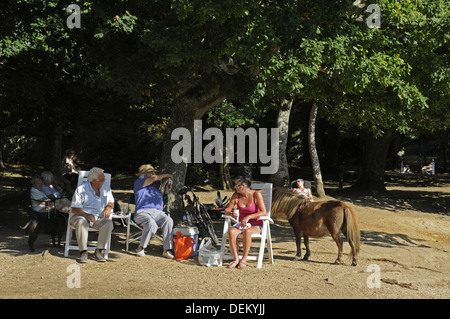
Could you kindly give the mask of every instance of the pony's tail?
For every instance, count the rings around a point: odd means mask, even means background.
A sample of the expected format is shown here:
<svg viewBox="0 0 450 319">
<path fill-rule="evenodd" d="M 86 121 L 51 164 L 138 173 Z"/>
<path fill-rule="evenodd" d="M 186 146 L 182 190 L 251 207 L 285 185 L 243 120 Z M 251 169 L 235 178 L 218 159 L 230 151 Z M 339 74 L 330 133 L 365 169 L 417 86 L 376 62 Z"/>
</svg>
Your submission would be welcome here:
<svg viewBox="0 0 450 319">
<path fill-rule="evenodd" d="M 345 205 L 343 206 L 346 225 L 346 236 L 349 241 L 353 244 L 353 248 L 351 254 L 351 258 L 355 258 L 358 254 L 360 249 L 360 232 L 355 212 L 349 207 Z"/>
</svg>

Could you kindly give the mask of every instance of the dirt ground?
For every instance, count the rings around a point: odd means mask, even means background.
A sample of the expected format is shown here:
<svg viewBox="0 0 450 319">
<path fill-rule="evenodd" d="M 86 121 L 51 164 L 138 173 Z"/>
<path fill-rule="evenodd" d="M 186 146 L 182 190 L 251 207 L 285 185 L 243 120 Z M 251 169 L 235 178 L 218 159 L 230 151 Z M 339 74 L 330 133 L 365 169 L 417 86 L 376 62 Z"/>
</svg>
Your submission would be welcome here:
<svg viewBox="0 0 450 319">
<path fill-rule="evenodd" d="M 271 227 L 275 260 L 274 265 L 264 261 L 262 269 L 256 269 L 256 262 L 250 261 L 246 269 L 211 268 L 199 265 L 196 258 L 181 261 L 162 259 L 162 243 L 156 239 L 152 239 L 144 258 L 137 257 L 131 252 L 126 252 L 124 242 L 126 229 L 116 223 L 112 238 L 112 248 L 108 262 L 98 263 L 92 259 L 86 264 L 77 264 L 78 252 L 72 252 L 68 258 L 63 257 L 63 248 L 52 247 L 50 235 L 41 235 L 35 244 L 36 252 L 30 253 L 27 246 L 27 238 L 19 226 L 27 222 L 25 191 L 18 191 L 25 185 L 23 178 L 15 173 L 1 173 L 2 209 L 0 223 L 0 298 L 29 299 L 40 298 L 63 299 L 70 298 L 105 299 L 128 298 L 173 299 L 260 299 L 356 298 L 361 299 L 414 298 L 427 299 L 450 298 L 450 176 L 444 175 L 429 177 L 398 175 L 394 173 L 387 175 L 387 193 L 370 196 L 356 193 L 347 188 L 339 191 L 334 183 L 327 183 L 326 191 L 330 198 L 341 199 L 356 209 L 361 230 L 361 250 L 356 267 L 352 267 L 347 259 L 344 265 L 333 265 L 338 249 L 330 236 L 311 240 L 311 261 L 293 261 L 296 248 L 292 230 L 286 220 L 277 219 Z M 129 191 L 113 179 L 113 192 L 118 200 L 126 200 Z M 199 193 L 203 202 L 211 204 L 216 196 L 215 191 L 206 189 Z M 72 269 L 79 270 L 80 288 L 69 288 L 76 281 L 71 281 Z M 221 234 L 223 222 L 216 220 L 215 225 L 217 233 Z M 346 258 L 350 249 L 345 241 L 344 252 Z M 135 250 L 138 244 L 131 244 L 131 251 Z"/>
</svg>

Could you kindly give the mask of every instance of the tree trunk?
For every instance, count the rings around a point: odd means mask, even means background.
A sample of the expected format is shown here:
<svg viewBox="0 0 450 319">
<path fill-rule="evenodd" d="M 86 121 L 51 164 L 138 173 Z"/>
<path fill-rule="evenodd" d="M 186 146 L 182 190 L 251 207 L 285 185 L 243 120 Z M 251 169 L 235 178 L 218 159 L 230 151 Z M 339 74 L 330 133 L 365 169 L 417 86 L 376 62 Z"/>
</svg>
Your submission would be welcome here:
<svg viewBox="0 0 450 319">
<path fill-rule="evenodd" d="M 5 143 L 4 144 L 5 137 L 4 139 L 5 134 L 5 130 L 3 129 L 1 129 L 0 132 L 0 171 L 6 170 L 6 168 L 3 161 L 3 157 L 2 153 Z"/>
<path fill-rule="evenodd" d="M 59 121 L 55 121 L 50 127 L 46 138 L 47 148 L 45 162 L 45 169 L 53 172 L 56 176 L 60 176 L 62 173 L 62 167 L 61 163 L 62 159 L 62 127 Z"/>
<path fill-rule="evenodd" d="M 448 147 L 450 139 L 450 131 L 446 130 L 440 134 L 438 139 L 439 143 L 438 149 L 441 156 L 439 165 L 441 170 L 446 171 L 447 171 L 447 157 Z"/>
<path fill-rule="evenodd" d="M 401 145 L 402 139 L 401 135 L 399 133 L 393 132 L 392 140 L 391 141 L 386 155 L 385 168 L 385 169 L 390 170 L 399 169 L 398 160 L 398 153 L 401 149 Z"/>
<path fill-rule="evenodd" d="M 175 163 L 172 158 L 172 149 L 180 140 L 171 140 L 172 131 L 178 128 L 185 128 L 190 132 L 191 140 L 191 154 L 194 154 L 194 120 L 200 119 L 206 111 L 222 102 L 225 98 L 219 90 L 212 90 L 210 93 L 199 96 L 189 96 L 185 95 L 175 100 L 167 131 L 164 137 L 163 148 L 160 160 L 160 173 L 174 174 L 173 189 L 170 195 L 171 211 L 175 220 L 182 218 L 182 199 L 178 192 L 184 186 L 187 167 L 187 163 L 183 162 L 179 163 Z"/>
<path fill-rule="evenodd" d="M 287 152 L 286 154 L 288 135 L 289 119 L 292 106 L 294 100 L 289 100 L 283 99 L 282 104 L 283 108 L 287 107 L 287 110 L 280 110 L 278 115 L 277 126 L 279 130 L 279 168 L 277 172 L 270 177 L 270 182 L 274 184 L 274 186 L 281 187 L 288 187 L 290 184 L 288 163 L 287 160 Z"/>
<path fill-rule="evenodd" d="M 308 129 L 309 143 L 309 148 L 311 160 L 312 165 L 316 191 L 318 197 L 321 198 L 325 197 L 325 191 L 324 191 L 322 178 L 319 159 L 316 147 L 315 134 L 315 128 L 318 110 L 318 104 L 314 101 L 312 105 L 310 116 Z"/>
<path fill-rule="evenodd" d="M 385 191 L 384 178 L 386 162 L 386 159 L 390 145 L 394 137 L 394 130 L 390 129 L 383 135 L 377 138 L 375 138 L 370 132 L 365 136 L 364 141 L 363 160 L 360 175 L 354 187 L 359 190 L 378 191 Z"/>
<path fill-rule="evenodd" d="M 3 162 L 2 151 L 1 148 L 0 150 L 0 171 L 5 170 L 6 168 Z M 1 145 L 0 145 L 0 148 L 3 146 Z"/>
<path fill-rule="evenodd" d="M 221 181 L 222 188 L 225 190 L 232 190 L 233 186 L 229 169 L 229 163 L 226 162 L 226 154 L 224 151 L 223 155 L 223 159 L 222 163 L 219 163 L 219 174 Z"/>
</svg>

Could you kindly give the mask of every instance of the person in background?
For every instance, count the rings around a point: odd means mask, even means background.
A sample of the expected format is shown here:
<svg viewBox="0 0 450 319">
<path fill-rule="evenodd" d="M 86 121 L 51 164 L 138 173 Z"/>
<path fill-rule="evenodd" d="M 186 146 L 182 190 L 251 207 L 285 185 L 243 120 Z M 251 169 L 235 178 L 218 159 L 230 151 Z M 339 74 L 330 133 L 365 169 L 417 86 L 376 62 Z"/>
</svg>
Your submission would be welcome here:
<svg viewBox="0 0 450 319">
<path fill-rule="evenodd" d="M 43 193 L 51 200 L 55 202 L 55 206 L 57 210 L 64 213 L 68 213 L 71 203 L 68 199 L 63 197 L 63 190 L 58 186 L 54 184 L 54 176 L 52 172 L 48 171 L 41 172 L 43 182 L 42 189 Z"/>
<path fill-rule="evenodd" d="M 43 181 L 41 177 L 39 176 L 33 176 L 30 181 L 32 186 L 30 190 L 30 196 L 32 208 L 33 211 L 38 212 L 47 212 L 50 204 L 50 200 L 42 190 L 43 186 Z"/>
<path fill-rule="evenodd" d="M 311 189 L 307 188 L 304 187 L 304 180 L 302 179 L 297 179 L 297 188 L 294 188 L 293 191 L 294 193 L 309 199 L 312 203 L 314 200 L 311 191 Z"/>
<path fill-rule="evenodd" d="M 433 158 L 431 162 L 429 165 L 423 166 L 421 170 L 423 176 L 425 173 L 429 174 L 433 174 L 433 170 L 434 160 Z"/>
<path fill-rule="evenodd" d="M 68 180 L 69 180 L 72 190 L 76 188 L 77 187 L 78 177 L 78 171 L 75 166 L 73 161 L 75 156 L 75 151 L 73 150 L 68 150 L 62 162 L 62 173 L 64 177 Z"/>
</svg>

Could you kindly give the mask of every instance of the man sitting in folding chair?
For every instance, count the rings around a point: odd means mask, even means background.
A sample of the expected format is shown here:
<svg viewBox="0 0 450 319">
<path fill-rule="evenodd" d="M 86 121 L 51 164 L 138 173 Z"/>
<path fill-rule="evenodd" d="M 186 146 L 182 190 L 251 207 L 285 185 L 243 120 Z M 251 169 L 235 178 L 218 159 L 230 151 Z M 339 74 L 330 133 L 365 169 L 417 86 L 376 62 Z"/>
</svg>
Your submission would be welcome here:
<svg viewBox="0 0 450 319">
<path fill-rule="evenodd" d="M 95 255 L 98 261 L 102 262 L 106 261 L 103 251 L 105 249 L 113 229 L 113 221 L 109 218 L 113 210 L 114 204 L 114 199 L 109 185 L 105 183 L 105 176 L 101 168 L 94 167 L 90 171 L 88 177 L 88 181 L 78 186 L 73 196 L 71 205 L 73 216 L 70 221 L 71 225 L 75 228 L 76 237 L 80 251 L 80 262 L 84 263 L 88 261 L 87 247 L 88 237 L 88 231 L 90 226 L 100 231 L 99 232 L 96 248 Z"/>
<path fill-rule="evenodd" d="M 252 234 L 261 234 L 263 225 L 263 221 L 259 218 L 267 215 L 263 198 L 260 192 L 250 188 L 251 184 L 251 172 L 245 169 L 243 174 L 235 179 L 235 185 L 234 187 L 236 191 L 231 198 L 230 202 L 225 210 L 225 214 L 233 217 L 234 218 L 238 218 L 238 222 L 234 226 L 230 228 L 229 233 L 230 245 L 235 259 L 229 264 L 228 268 L 242 268 L 246 267 L 247 259 L 251 247 L 252 239 Z M 238 234 L 243 234 L 243 254 L 241 260 L 239 260 Z M 236 205 L 239 210 L 239 216 L 232 211 Z"/>
</svg>

